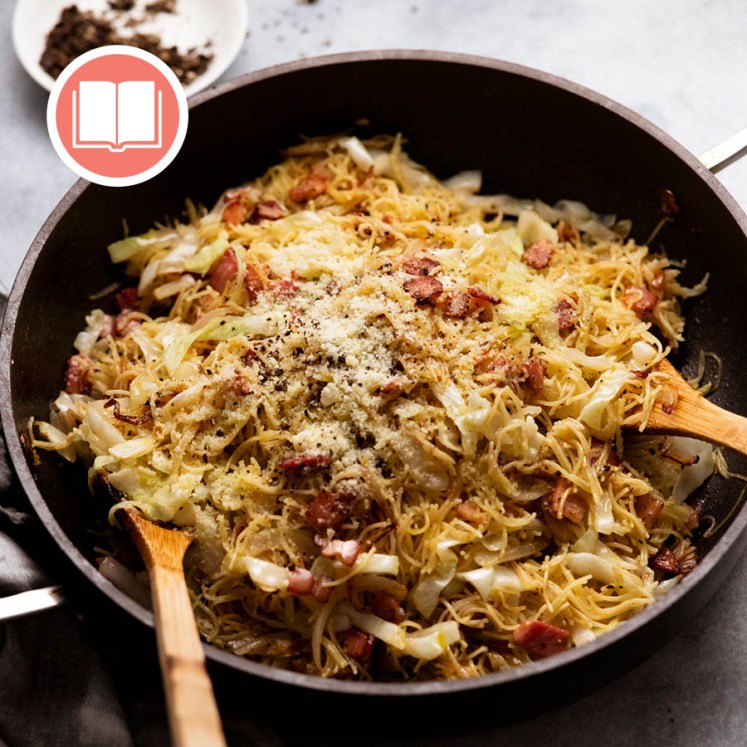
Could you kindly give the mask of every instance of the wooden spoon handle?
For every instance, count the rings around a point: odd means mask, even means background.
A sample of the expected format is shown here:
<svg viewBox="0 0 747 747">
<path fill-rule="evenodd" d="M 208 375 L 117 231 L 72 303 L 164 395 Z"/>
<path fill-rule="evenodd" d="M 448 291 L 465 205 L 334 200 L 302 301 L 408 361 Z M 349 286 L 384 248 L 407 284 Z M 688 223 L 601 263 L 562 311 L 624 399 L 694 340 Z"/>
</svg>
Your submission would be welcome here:
<svg viewBox="0 0 747 747">
<path fill-rule="evenodd" d="M 217 747 L 225 745 L 221 722 L 211 683 L 206 670 L 204 653 L 200 644 L 193 612 L 186 587 L 182 569 L 155 565 L 150 571 L 160 665 L 165 689 L 171 735 L 174 747 Z"/>
<path fill-rule="evenodd" d="M 663 411 L 658 402 L 653 409 L 646 428 L 647 432 L 655 432 L 699 438 L 728 448 L 747 455 L 747 418 L 730 412 L 719 407 L 693 391 L 692 395 L 680 392 L 675 408 L 675 418 Z"/>
</svg>

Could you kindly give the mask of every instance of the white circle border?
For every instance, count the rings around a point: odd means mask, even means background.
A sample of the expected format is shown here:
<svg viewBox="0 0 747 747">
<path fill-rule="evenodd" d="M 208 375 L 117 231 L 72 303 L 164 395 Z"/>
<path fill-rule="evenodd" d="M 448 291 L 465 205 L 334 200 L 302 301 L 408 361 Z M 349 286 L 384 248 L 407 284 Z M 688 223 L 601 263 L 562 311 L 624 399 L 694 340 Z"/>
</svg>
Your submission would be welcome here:
<svg viewBox="0 0 747 747">
<path fill-rule="evenodd" d="M 161 60 L 151 53 L 138 48 L 125 45 L 107 45 L 87 52 L 72 61 L 62 72 L 55 82 L 48 100 L 46 115 L 48 132 L 53 146 L 61 160 L 77 175 L 91 182 L 102 186 L 115 187 L 133 186 L 145 182 L 163 171 L 174 159 L 182 147 L 188 129 L 188 106 L 186 94 L 174 72 Z M 135 57 L 153 65 L 165 76 L 176 96 L 178 108 L 178 124 L 174 140 L 168 150 L 156 164 L 142 172 L 123 177 L 111 177 L 100 175 L 78 164 L 64 146 L 57 130 L 56 117 L 57 106 L 63 87 L 74 73 L 91 60 L 116 54 Z"/>
</svg>

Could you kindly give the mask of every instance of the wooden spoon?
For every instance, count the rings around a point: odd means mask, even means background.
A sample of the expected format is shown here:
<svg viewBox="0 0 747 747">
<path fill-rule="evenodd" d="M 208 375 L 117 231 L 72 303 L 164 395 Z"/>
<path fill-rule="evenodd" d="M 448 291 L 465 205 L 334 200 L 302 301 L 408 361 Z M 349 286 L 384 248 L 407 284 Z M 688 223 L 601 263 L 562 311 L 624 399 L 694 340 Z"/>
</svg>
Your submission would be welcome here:
<svg viewBox="0 0 747 747">
<path fill-rule="evenodd" d="M 144 560 L 150 576 L 160 666 L 164 684 L 171 736 L 174 747 L 225 747 L 226 743 L 211 683 L 208 675 L 183 571 L 183 557 L 192 539 L 181 531 L 165 529 L 149 521 L 134 509 L 126 509 L 119 514 Z"/>
<path fill-rule="evenodd" d="M 671 435 L 689 436 L 722 446 L 747 455 L 747 418 L 730 412 L 713 404 L 692 388 L 668 360 L 664 359 L 657 365 L 656 370 L 666 375 L 662 391 L 657 398 L 645 427 L 645 431 Z"/>
</svg>

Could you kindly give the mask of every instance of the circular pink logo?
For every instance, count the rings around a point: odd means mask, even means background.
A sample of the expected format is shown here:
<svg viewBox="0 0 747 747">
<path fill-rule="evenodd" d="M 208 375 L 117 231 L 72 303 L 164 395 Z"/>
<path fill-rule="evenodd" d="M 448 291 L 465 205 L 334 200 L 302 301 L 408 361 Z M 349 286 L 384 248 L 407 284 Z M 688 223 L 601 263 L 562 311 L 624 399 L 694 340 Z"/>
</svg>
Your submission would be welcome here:
<svg viewBox="0 0 747 747">
<path fill-rule="evenodd" d="M 83 54 L 66 67 L 55 83 L 47 107 L 47 124 L 52 142 L 60 158 L 79 176 L 105 186 L 129 186 L 146 181 L 164 170 L 178 153 L 186 135 L 188 116 L 186 96 L 180 83 L 169 67 L 155 56 L 137 48 L 113 44 Z"/>
</svg>

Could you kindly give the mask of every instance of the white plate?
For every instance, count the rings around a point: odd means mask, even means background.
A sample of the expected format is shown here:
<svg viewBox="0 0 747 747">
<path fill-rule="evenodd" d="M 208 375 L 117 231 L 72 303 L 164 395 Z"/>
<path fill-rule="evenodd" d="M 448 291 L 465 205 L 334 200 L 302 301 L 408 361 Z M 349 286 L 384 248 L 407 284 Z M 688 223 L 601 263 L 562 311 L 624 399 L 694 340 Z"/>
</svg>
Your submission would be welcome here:
<svg viewBox="0 0 747 747">
<path fill-rule="evenodd" d="M 177 0 L 176 13 L 155 13 L 150 21 L 138 25 L 137 29 L 123 29 L 123 33 L 137 31 L 143 33 L 158 33 L 165 46 L 176 46 L 181 52 L 193 47 L 202 50 L 208 41 L 212 42 L 208 50 L 213 53 L 213 59 L 206 71 L 184 89 L 189 96 L 209 86 L 227 69 L 238 54 L 245 40 L 247 25 L 247 0 Z M 39 65 L 48 33 L 58 20 L 61 10 L 72 4 L 73 0 L 17 0 L 13 21 L 12 33 L 15 50 L 20 62 L 32 78 L 45 88 L 50 91 L 54 81 Z M 77 0 L 76 4 L 81 11 L 92 10 L 98 15 L 109 8 L 107 0 Z M 138 0 L 133 11 L 137 17 L 145 16 L 143 9 L 150 0 Z"/>
</svg>

